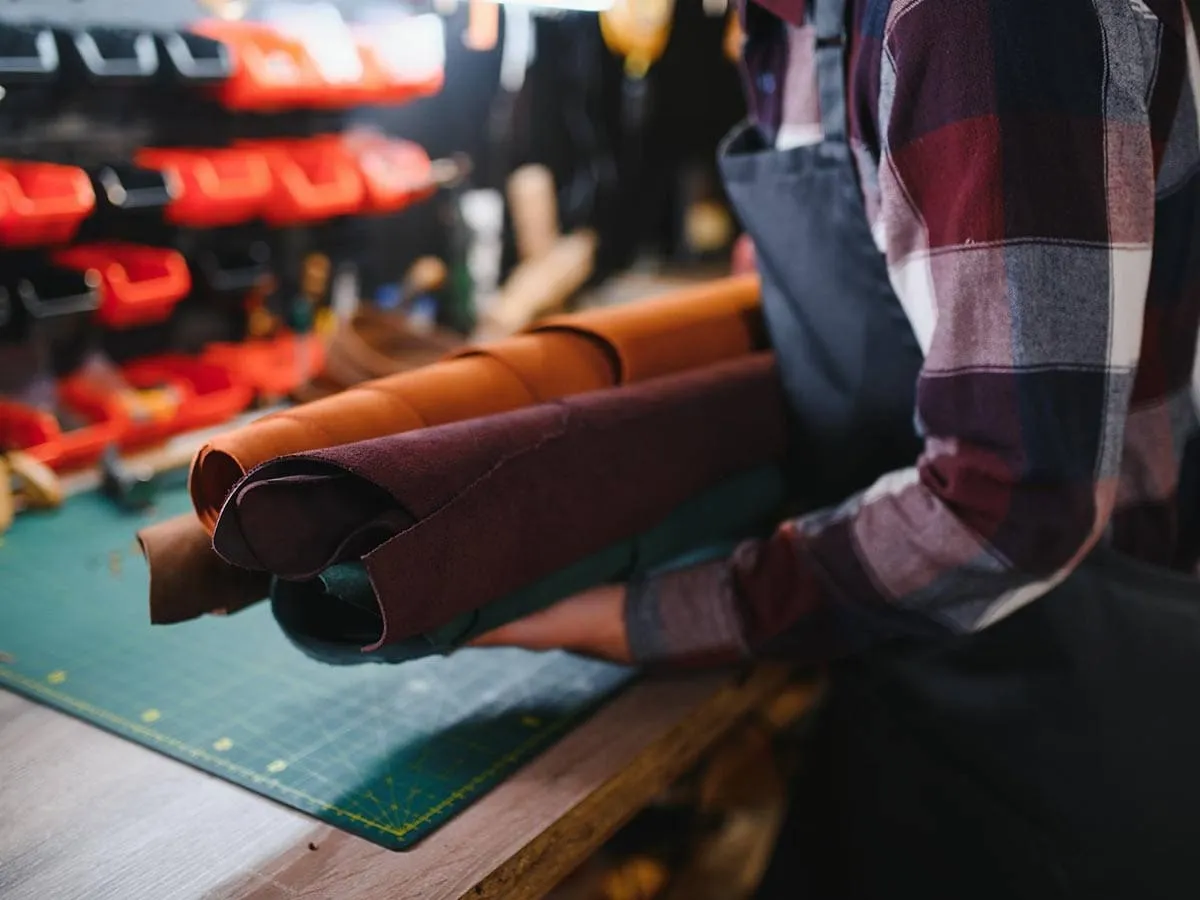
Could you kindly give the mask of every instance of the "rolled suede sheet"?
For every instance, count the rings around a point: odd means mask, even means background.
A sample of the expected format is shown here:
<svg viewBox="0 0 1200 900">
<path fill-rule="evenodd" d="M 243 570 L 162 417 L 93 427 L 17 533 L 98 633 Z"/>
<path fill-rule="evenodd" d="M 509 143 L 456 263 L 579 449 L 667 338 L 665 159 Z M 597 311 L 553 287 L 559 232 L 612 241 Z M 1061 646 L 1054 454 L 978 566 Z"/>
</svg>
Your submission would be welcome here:
<svg viewBox="0 0 1200 900">
<path fill-rule="evenodd" d="M 486 346 L 468 348 L 443 361 L 369 382 L 339 394 L 270 415 L 213 439 L 196 454 L 188 485 L 198 517 L 210 534 L 229 491 L 252 468 L 274 458 L 519 408 L 577 393 L 667 375 L 766 349 L 766 336 L 759 309 L 759 281 L 753 276 L 739 276 L 682 289 L 644 301 L 549 319 L 528 333 Z"/>
<path fill-rule="evenodd" d="M 760 533 L 774 524 L 784 501 L 784 480 L 777 467 L 765 467 L 741 473 L 683 503 L 658 525 L 632 538 L 618 542 L 481 607 L 456 616 L 423 633 L 406 636 L 403 623 L 396 623 L 393 641 L 370 652 L 363 648 L 379 642 L 384 621 L 365 565 L 358 561 L 337 564 L 314 579 L 298 582 L 275 580 L 270 594 L 275 618 L 292 643 L 312 658 L 329 664 L 398 663 L 429 655 L 447 653 L 478 636 L 590 588 L 695 560 L 697 551 L 711 557 L 730 550 L 737 541 Z"/>
<path fill-rule="evenodd" d="M 380 645 L 430 629 L 653 526 L 688 499 L 745 469 L 782 461 L 786 443 L 786 406 L 771 354 L 762 353 L 637 385 L 596 391 L 515 411 L 272 460 L 249 473 L 226 499 L 213 536 L 215 550 L 231 564 L 293 580 L 312 578 L 336 564 L 363 556 L 383 612 L 384 625 Z"/>
</svg>

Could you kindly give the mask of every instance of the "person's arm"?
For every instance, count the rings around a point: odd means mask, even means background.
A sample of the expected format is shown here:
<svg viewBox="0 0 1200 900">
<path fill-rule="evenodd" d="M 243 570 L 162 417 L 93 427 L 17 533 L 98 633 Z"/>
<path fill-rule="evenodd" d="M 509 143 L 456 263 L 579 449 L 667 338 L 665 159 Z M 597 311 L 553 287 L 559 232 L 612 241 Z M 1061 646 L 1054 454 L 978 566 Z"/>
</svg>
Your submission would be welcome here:
<svg viewBox="0 0 1200 900">
<path fill-rule="evenodd" d="M 878 176 L 880 220 L 891 276 L 927 354 L 918 385 L 917 414 L 927 442 L 915 468 L 890 474 L 840 507 L 786 523 L 767 541 L 745 543 L 730 560 L 631 585 L 626 605 L 633 656 L 644 661 L 776 653 L 812 662 L 826 661 L 910 628 L 919 618 L 957 632 L 979 629 L 1032 601 L 1066 577 L 1103 534 L 1115 501 L 1124 428 L 1139 352 L 1153 232 L 1154 168 L 1137 20 L 1130 8 L 1099 16 L 1090 0 L 1031 6 L 974 0 L 925 0 L 893 4 L 884 35 L 876 121 L 883 145 Z"/>
<path fill-rule="evenodd" d="M 893 4 L 882 32 L 881 71 L 854 109 L 880 137 L 878 222 L 892 277 L 927 354 L 918 385 L 917 413 L 927 444 L 915 467 L 890 474 L 845 504 L 785 523 L 769 540 L 747 542 L 730 558 L 618 588 L 601 589 L 491 637 L 488 642 L 556 646 L 647 662 L 701 662 L 764 654 L 821 663 L 926 624 L 957 632 L 981 628 L 1037 598 L 1068 575 L 1102 535 L 1113 509 L 1126 416 L 1139 353 L 1153 230 L 1154 171 L 1137 14 L 1120 3 L 1101 15 L 1090 0 L 996 5 L 988 0 L 921 0 Z"/>
</svg>

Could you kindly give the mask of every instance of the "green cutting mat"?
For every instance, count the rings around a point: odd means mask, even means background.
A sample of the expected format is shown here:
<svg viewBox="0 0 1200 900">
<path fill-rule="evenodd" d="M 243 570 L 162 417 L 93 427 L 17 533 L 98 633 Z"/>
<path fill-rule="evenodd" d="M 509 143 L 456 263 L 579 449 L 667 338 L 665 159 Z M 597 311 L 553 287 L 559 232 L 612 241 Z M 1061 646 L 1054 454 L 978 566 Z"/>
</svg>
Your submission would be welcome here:
<svg viewBox="0 0 1200 900">
<path fill-rule="evenodd" d="M 134 539 L 135 531 L 155 517 L 164 518 L 190 508 L 182 488 L 162 497 L 152 517 L 120 514 L 95 492 L 74 497 L 60 512 L 22 515 L 0 545 L 0 684 L 395 850 L 421 839 L 550 744 L 631 676 L 628 670 L 561 654 L 532 654 L 514 650 L 477 650 L 395 666 L 328 667 L 308 659 L 288 644 L 263 603 L 228 618 L 209 617 L 169 628 L 148 625 L 146 567 Z"/>
</svg>

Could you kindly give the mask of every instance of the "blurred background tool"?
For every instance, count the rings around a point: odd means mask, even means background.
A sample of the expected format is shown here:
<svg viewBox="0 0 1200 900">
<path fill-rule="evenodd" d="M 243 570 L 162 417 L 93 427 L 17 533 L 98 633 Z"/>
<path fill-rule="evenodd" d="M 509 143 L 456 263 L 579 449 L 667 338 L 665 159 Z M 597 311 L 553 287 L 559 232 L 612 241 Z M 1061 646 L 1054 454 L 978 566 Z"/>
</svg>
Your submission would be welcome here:
<svg viewBox="0 0 1200 900">
<path fill-rule="evenodd" d="M 128 511 L 145 509 L 151 506 L 157 495 L 154 472 L 143 466 L 127 465 L 120 460 L 115 447 L 110 446 L 101 458 L 102 483 L 101 491 L 120 508 Z"/>
</svg>

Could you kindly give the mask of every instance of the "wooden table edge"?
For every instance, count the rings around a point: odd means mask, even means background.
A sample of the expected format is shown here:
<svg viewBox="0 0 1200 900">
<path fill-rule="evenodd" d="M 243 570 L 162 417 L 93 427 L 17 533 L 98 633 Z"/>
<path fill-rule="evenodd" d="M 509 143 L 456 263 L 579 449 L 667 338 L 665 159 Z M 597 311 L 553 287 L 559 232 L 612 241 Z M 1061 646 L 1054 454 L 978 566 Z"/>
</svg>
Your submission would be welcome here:
<svg viewBox="0 0 1200 900">
<path fill-rule="evenodd" d="M 788 671 L 781 667 L 761 666 L 744 679 L 733 679 L 641 750 L 628 765 L 620 769 L 516 854 L 484 878 L 474 889 L 458 898 L 529 900 L 543 897 L 584 861 L 634 815 L 691 768 L 730 728 L 754 709 L 778 694 L 788 682 Z M 563 853 L 563 842 L 571 844 L 570 852 Z"/>
</svg>

